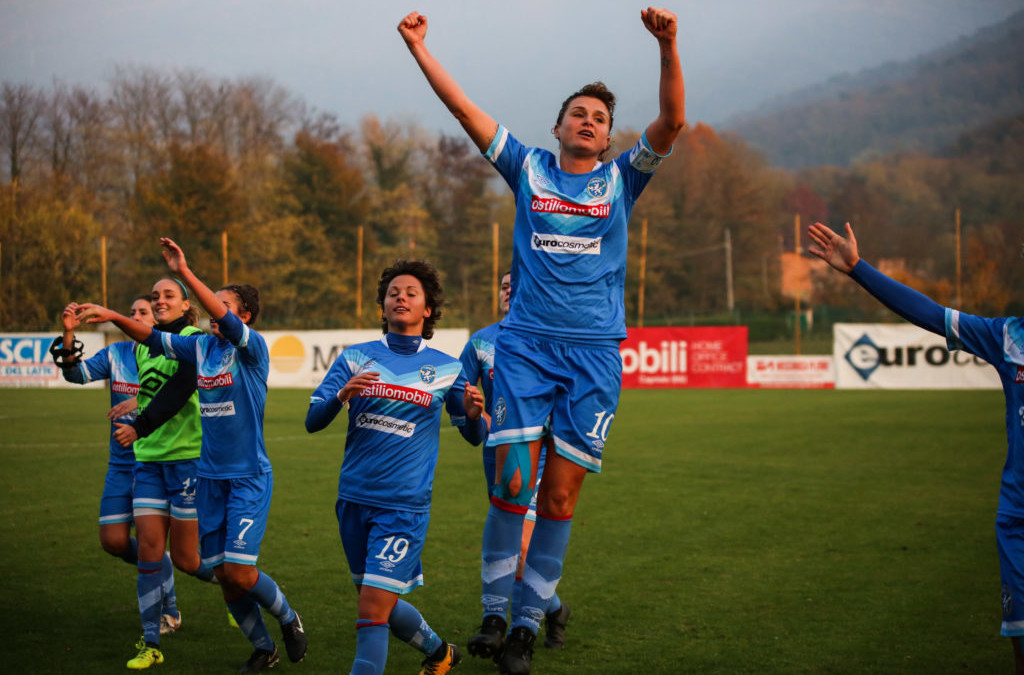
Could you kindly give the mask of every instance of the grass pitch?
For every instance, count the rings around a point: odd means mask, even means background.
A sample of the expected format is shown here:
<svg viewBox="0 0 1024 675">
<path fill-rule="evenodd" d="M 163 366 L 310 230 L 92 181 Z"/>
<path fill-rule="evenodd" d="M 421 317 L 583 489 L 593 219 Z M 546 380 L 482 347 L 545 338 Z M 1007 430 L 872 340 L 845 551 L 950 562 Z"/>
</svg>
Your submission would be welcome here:
<svg viewBox="0 0 1024 675">
<path fill-rule="evenodd" d="M 1006 453 L 1002 392 L 698 391 L 625 391 L 612 430 L 602 475 L 588 477 L 581 497 L 559 594 L 573 607 L 565 651 L 536 650 L 534 675 L 801 673 L 1011 673 L 1012 649 L 998 634 L 1001 611 L 994 523 L 1000 472 Z M 4 673 L 121 673 L 140 633 L 133 568 L 103 553 L 98 544 L 97 514 L 106 462 L 106 391 L 0 390 L 0 630 Z M 280 673 L 347 673 L 354 653 L 355 600 L 332 511 L 344 438 L 344 422 L 310 437 L 302 428 L 309 391 L 270 390 L 265 432 L 275 474 L 274 501 L 259 566 L 277 580 L 306 623 L 310 646 L 304 663 L 278 665 Z M 479 542 L 487 506 L 478 449 L 466 445 L 454 429 L 444 428 L 424 565 L 426 585 L 408 597 L 440 634 L 463 647 L 479 622 Z M 154 673 L 235 673 L 251 652 L 246 639 L 229 625 L 218 589 L 177 573 L 176 580 L 184 627 L 162 641 L 166 661 Z M 421 654 L 392 638 L 387 673 L 418 673 Z M 455 673 L 497 673 L 493 663 L 466 657 Z"/>
</svg>

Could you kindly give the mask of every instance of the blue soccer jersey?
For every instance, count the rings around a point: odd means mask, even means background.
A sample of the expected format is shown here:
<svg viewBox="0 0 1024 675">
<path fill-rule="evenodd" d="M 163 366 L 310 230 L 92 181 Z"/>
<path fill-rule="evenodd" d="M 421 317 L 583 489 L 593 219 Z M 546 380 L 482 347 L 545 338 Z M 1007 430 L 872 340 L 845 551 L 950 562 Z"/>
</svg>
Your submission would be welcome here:
<svg viewBox="0 0 1024 675">
<path fill-rule="evenodd" d="M 204 478 L 223 479 L 250 477 L 271 471 L 263 436 L 263 423 L 269 368 L 269 352 L 265 341 L 260 334 L 252 330 L 229 311 L 217 324 L 224 338 L 206 334 L 182 335 L 155 331 L 146 342 L 154 356 L 162 353 L 167 358 L 195 364 L 197 371 L 197 385 L 202 428 L 202 447 L 197 475 Z"/>
<path fill-rule="evenodd" d="M 354 345 L 343 351 L 312 395 L 307 427 L 312 432 L 326 427 L 342 407 L 336 395 L 354 375 L 369 372 L 380 372 L 380 380 L 349 401 L 348 424 L 344 458 L 340 472 L 338 495 L 340 499 L 382 508 L 422 512 L 429 512 L 434 472 L 437 463 L 442 406 L 447 408 L 453 424 L 464 429 L 477 423 L 467 424 L 462 399 L 466 383 L 459 361 L 420 342 L 417 352 L 407 355 L 398 354 L 389 349 L 386 335 L 381 340 Z"/>
<path fill-rule="evenodd" d="M 492 397 L 494 374 L 494 364 L 495 344 L 500 327 L 500 322 L 486 326 L 473 334 L 465 346 L 460 356 L 464 376 L 468 382 L 475 386 L 478 382 L 485 399 L 485 411 L 488 415 L 492 415 L 493 404 Z"/>
<path fill-rule="evenodd" d="M 1006 318 L 983 318 L 947 308 L 945 312 L 945 329 L 948 348 L 966 351 L 983 359 L 995 367 L 1002 383 L 1005 397 L 1008 450 L 1002 476 L 998 512 L 1024 519 L 1024 317 Z"/>
<path fill-rule="evenodd" d="M 513 244 L 511 309 L 504 321 L 506 326 L 552 337 L 577 340 L 618 339 L 626 338 L 624 296 L 627 248 L 627 225 L 634 205 L 662 158 L 652 150 L 644 137 L 613 161 L 597 164 L 589 174 L 570 174 L 559 169 L 557 157 L 547 150 L 525 147 L 501 125 L 485 154 L 514 192 L 516 211 Z"/>
<path fill-rule="evenodd" d="M 115 343 L 103 348 L 93 356 L 76 364 L 73 368 L 63 371 L 64 378 L 69 382 L 80 384 L 106 379 L 110 381 L 109 386 L 111 407 L 137 395 L 139 388 L 138 369 L 134 352 L 135 342 L 126 341 Z M 124 447 L 111 437 L 109 464 L 113 466 L 133 466 L 136 460 L 132 447 Z M 111 425 L 111 435 L 116 429 L 113 423 L 131 424 L 137 416 L 136 410 L 113 421 Z"/>
</svg>

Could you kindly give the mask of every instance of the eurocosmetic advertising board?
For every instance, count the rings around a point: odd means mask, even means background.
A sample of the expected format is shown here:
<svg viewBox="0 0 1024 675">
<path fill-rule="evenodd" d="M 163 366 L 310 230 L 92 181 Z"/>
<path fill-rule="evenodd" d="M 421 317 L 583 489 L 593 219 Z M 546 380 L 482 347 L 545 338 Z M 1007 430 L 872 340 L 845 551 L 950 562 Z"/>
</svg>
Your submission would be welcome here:
<svg viewBox="0 0 1024 675">
<path fill-rule="evenodd" d="M 1001 388 L 996 370 L 983 360 L 963 351 L 948 351 L 944 338 L 909 324 L 834 324 L 834 362 L 836 370 L 836 388 L 857 389 L 974 389 Z"/>
<path fill-rule="evenodd" d="M 623 388 L 727 388 L 747 386 L 747 358 L 748 332 L 745 326 L 724 327 L 691 327 L 629 328 L 627 339 L 620 344 L 620 353 L 623 363 Z"/>
</svg>

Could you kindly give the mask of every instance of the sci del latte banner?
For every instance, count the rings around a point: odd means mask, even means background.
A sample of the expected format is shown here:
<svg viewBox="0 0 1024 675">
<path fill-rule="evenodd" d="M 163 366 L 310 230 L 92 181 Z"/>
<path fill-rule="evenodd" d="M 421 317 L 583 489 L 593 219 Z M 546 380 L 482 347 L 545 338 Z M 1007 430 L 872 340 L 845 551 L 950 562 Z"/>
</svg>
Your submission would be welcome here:
<svg viewBox="0 0 1024 675">
<path fill-rule="evenodd" d="M 49 351 L 54 338 L 58 337 L 59 333 L 0 333 L 0 387 L 82 387 L 64 380 L 59 367 L 55 365 Z M 76 338 L 84 344 L 84 357 L 88 358 L 103 348 L 105 341 L 104 334 L 97 332 L 76 333 Z M 98 382 L 83 386 L 102 387 L 104 383 Z"/>
<path fill-rule="evenodd" d="M 987 362 L 964 351 L 948 351 L 944 338 L 910 324 L 834 324 L 834 359 L 836 373 L 836 389 L 984 389 L 1001 387 L 997 373 Z"/>
<path fill-rule="evenodd" d="M 628 328 L 628 338 L 620 344 L 620 354 L 623 364 L 622 387 L 627 388 L 727 388 L 747 386 L 748 329 L 744 326 L 724 327 L 692 327 Z"/>
</svg>

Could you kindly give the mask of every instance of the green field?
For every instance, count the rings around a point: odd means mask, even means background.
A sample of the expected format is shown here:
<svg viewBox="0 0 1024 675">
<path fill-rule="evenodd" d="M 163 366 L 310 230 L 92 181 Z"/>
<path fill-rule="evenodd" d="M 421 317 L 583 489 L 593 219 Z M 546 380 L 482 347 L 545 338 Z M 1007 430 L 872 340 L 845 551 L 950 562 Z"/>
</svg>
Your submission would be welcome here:
<svg viewBox="0 0 1024 675">
<path fill-rule="evenodd" d="M 574 609 L 564 652 L 537 651 L 534 675 L 686 673 L 1010 673 L 1011 646 L 999 636 L 1000 586 L 993 525 L 1005 446 L 1002 392 L 624 391 L 601 474 L 586 479 L 559 593 Z M 121 673 L 139 635 L 134 569 L 99 549 L 96 520 L 106 460 L 106 391 L 0 390 L 0 615 L 3 673 Z M 302 428 L 309 391 L 271 390 L 265 432 L 275 471 L 274 503 L 259 565 L 276 579 L 305 620 L 310 646 L 304 663 L 278 665 L 279 673 L 348 673 L 354 650 L 355 594 L 349 580 L 333 513 L 344 432 L 343 423 L 311 437 Z M 478 449 L 467 446 L 452 428 L 444 428 L 431 527 L 424 559 L 426 585 L 409 596 L 439 633 L 463 646 L 479 622 L 479 542 L 487 506 Z M 241 633 L 229 627 L 219 590 L 178 573 L 177 586 L 184 627 L 162 641 L 166 661 L 155 673 L 233 673 L 251 652 Z M 418 673 L 420 654 L 393 639 L 387 673 Z M 455 673 L 497 673 L 492 663 L 467 657 Z"/>
</svg>

